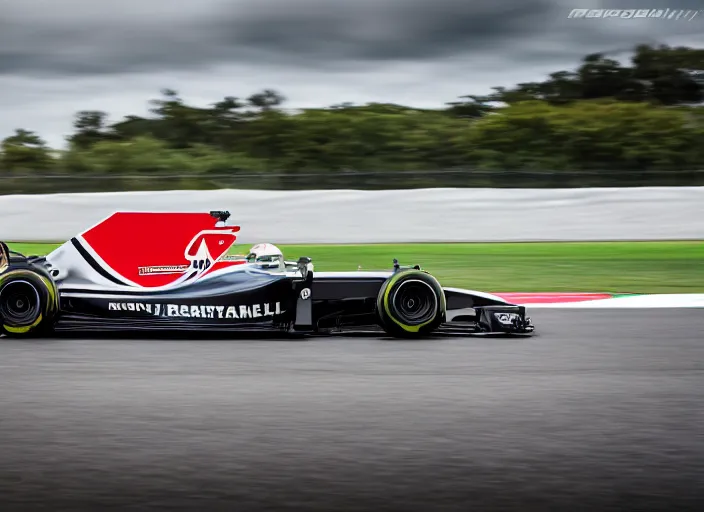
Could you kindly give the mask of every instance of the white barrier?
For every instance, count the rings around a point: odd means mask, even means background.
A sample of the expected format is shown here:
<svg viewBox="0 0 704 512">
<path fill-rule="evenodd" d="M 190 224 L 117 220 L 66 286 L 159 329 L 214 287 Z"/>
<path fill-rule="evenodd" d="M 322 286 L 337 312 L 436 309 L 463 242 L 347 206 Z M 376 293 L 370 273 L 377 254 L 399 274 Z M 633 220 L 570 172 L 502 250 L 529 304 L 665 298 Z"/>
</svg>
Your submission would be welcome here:
<svg viewBox="0 0 704 512">
<path fill-rule="evenodd" d="M 704 187 L 657 188 L 545 189 L 430 189 L 375 191 L 338 190 L 294 191 L 228 190 L 0 196 L 0 239 L 8 241 L 64 241 L 115 211 L 205 211 L 227 209 L 232 213 L 231 223 L 243 226 L 239 240 L 244 243 L 267 241 L 278 243 L 359 243 L 499 241 L 639 240 L 704 239 Z"/>
</svg>

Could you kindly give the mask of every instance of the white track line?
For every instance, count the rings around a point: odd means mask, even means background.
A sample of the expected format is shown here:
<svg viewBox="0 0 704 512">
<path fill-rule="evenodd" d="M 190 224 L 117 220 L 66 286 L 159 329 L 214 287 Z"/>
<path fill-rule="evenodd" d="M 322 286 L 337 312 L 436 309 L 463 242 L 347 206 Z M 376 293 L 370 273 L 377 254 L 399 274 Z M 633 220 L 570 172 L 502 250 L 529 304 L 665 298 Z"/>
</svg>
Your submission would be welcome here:
<svg viewBox="0 0 704 512">
<path fill-rule="evenodd" d="M 550 303 L 522 304 L 531 309 L 540 308 L 557 308 L 592 309 L 596 308 L 609 309 L 644 308 L 704 308 L 704 294 L 655 294 L 651 295 L 641 295 L 630 297 L 623 297 L 586 301 L 563 303 Z"/>
</svg>

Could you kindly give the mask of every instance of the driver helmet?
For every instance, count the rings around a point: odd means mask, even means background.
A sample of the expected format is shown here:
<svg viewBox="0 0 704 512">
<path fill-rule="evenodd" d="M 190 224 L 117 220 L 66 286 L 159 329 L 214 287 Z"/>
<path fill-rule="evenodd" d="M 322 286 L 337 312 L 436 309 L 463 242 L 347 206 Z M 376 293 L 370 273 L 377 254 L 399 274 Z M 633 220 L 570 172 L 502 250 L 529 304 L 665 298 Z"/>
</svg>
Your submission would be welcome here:
<svg viewBox="0 0 704 512">
<path fill-rule="evenodd" d="M 257 267 L 265 269 L 285 269 L 285 264 L 283 254 L 281 250 L 273 244 L 265 243 L 255 245 L 251 248 L 246 258 L 249 263 L 254 263 Z"/>
</svg>

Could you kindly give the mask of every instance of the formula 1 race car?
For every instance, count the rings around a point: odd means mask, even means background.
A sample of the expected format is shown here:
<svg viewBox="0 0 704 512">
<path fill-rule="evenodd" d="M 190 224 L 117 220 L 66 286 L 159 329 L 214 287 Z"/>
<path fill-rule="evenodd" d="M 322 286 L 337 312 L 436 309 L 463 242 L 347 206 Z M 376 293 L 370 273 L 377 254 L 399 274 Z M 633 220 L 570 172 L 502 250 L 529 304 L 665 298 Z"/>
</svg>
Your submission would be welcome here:
<svg viewBox="0 0 704 512">
<path fill-rule="evenodd" d="M 288 262 L 276 245 L 257 244 L 245 255 L 229 255 L 241 227 L 227 225 L 230 212 L 216 211 L 208 213 L 161 213 L 117 212 L 43 257 L 28 257 L 8 250 L 6 245 L 0 242 L 0 334 L 13 337 L 46 336 L 59 333 L 138 331 L 242 332 L 263 331 L 311 334 L 366 332 L 405 338 L 444 334 L 531 334 L 534 329 L 522 306 L 513 305 L 496 296 L 480 292 L 454 288 L 443 288 L 434 277 L 417 266 L 403 267 L 394 259 L 392 271 L 315 272 L 310 257 Z"/>
</svg>

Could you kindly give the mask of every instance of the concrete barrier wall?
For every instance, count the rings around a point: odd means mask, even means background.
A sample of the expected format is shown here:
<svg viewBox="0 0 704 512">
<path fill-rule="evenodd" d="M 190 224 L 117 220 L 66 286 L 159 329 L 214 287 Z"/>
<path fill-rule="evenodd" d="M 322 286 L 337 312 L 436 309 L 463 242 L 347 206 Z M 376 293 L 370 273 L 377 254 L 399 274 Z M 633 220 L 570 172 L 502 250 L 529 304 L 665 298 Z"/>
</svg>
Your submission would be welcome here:
<svg viewBox="0 0 704 512">
<path fill-rule="evenodd" d="M 240 241 L 247 243 L 266 241 L 277 243 L 359 243 L 408 242 L 523 241 L 704 239 L 704 187 L 681 188 L 523 189 L 430 189 L 387 191 L 277 191 L 243 190 L 189 191 L 0 196 L 0 239 L 8 241 L 64 241 L 115 211 L 206 211 L 227 208 L 232 214 L 231 222 L 242 226 Z"/>
</svg>

